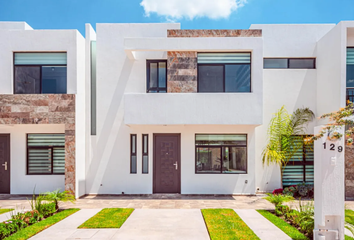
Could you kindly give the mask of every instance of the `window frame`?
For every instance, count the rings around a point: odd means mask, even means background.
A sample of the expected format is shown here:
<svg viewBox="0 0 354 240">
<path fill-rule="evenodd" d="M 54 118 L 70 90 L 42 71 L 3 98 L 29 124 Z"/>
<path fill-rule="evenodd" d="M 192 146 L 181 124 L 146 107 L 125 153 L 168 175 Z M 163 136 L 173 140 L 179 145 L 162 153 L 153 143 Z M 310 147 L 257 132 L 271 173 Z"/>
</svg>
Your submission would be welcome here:
<svg viewBox="0 0 354 240">
<path fill-rule="evenodd" d="M 156 91 L 155 93 L 167 93 L 167 71 L 168 73 L 167 59 L 147 59 L 146 62 L 146 93 L 154 93 L 152 92 L 149 91 Z M 157 63 L 157 67 L 159 64 L 159 62 L 165 62 L 166 66 L 165 81 L 165 88 L 160 88 L 159 85 L 159 72 L 157 69 L 157 87 L 150 88 L 149 86 L 150 80 L 150 63 Z M 164 92 L 159 92 L 161 91 L 166 91 Z"/>
<path fill-rule="evenodd" d="M 197 62 L 197 93 L 247 93 L 252 93 L 252 52 L 221 52 L 224 53 L 246 53 L 250 54 L 250 63 L 198 63 L 198 59 Z M 250 68 L 250 91 L 248 92 L 225 92 L 225 65 L 246 65 L 249 64 Z M 199 72 L 199 68 L 200 64 L 202 66 L 223 66 L 223 92 L 200 92 L 199 87 L 200 76 Z M 199 52 L 202 53 L 221 53 L 219 52 Z"/>
<path fill-rule="evenodd" d="M 67 64 L 30 64 L 32 65 L 26 64 L 15 64 L 15 54 L 18 53 L 68 53 L 66 52 L 13 52 L 13 94 L 20 94 L 18 95 L 25 94 L 45 94 L 47 93 L 42 93 L 42 67 L 48 66 L 59 67 L 67 67 Z M 15 90 L 15 80 L 16 82 L 15 74 L 15 70 L 16 66 L 27 67 L 40 67 L 40 79 L 39 77 L 40 85 L 40 93 L 16 93 Z M 67 88 L 68 80 L 66 76 L 66 93 L 51 93 L 54 94 L 67 94 Z"/>
<path fill-rule="evenodd" d="M 211 134 L 205 133 L 195 133 L 194 138 L 195 158 L 195 163 L 194 161 L 195 169 L 195 174 L 208 174 L 217 175 L 221 174 L 223 175 L 242 174 L 248 174 L 248 134 L 246 133 L 229 133 L 225 134 L 221 133 L 209 133 Z M 219 173 L 217 172 L 212 173 L 208 172 L 198 172 L 197 169 L 197 148 L 220 148 L 221 150 L 221 155 L 223 155 L 222 147 L 245 147 L 246 149 L 246 172 L 244 173 L 236 173 L 238 172 L 224 173 L 222 171 L 222 166 Z M 246 137 L 246 145 L 236 145 L 238 146 L 232 145 L 211 145 L 213 146 L 207 145 L 196 145 L 196 136 L 198 135 L 245 135 Z"/>
<path fill-rule="evenodd" d="M 138 170 L 137 172 L 137 134 L 130 134 L 130 174 L 137 174 Z M 132 157 L 135 156 L 136 166 L 136 171 L 134 172 L 132 172 Z M 133 141 L 133 136 L 135 136 L 135 142 L 134 140 L 135 147 L 135 151 L 133 154 L 133 143 L 132 145 Z"/>
<path fill-rule="evenodd" d="M 263 58 L 263 69 L 316 69 L 316 62 L 317 58 L 287 58 L 273 57 L 275 58 L 271 57 L 265 57 L 267 58 Z M 273 67 L 275 68 L 265 68 L 264 65 L 265 65 L 264 62 L 267 59 L 286 59 L 287 61 L 287 67 L 285 68 Z M 290 65 L 290 60 L 313 60 L 313 68 L 291 68 Z"/>
<path fill-rule="evenodd" d="M 56 148 L 64 148 L 64 152 L 65 150 L 65 145 L 61 147 L 57 146 L 28 146 L 28 135 L 33 134 L 40 134 L 44 135 L 51 134 L 64 134 L 62 133 L 26 133 L 26 175 L 65 175 L 65 170 L 64 173 L 54 173 L 53 170 L 54 153 L 53 149 Z M 51 149 L 51 173 L 29 173 L 29 149 Z M 65 160 L 66 162 L 66 159 Z"/>
<path fill-rule="evenodd" d="M 149 174 L 149 134 L 142 134 L 142 174 Z M 147 172 L 144 172 L 144 156 L 147 156 Z M 146 135 L 146 145 L 147 149 L 146 150 L 146 154 L 144 151 L 144 141 Z"/>
<path fill-rule="evenodd" d="M 307 161 L 305 155 L 306 155 L 305 151 L 306 147 L 305 148 L 306 144 L 303 143 L 302 150 L 302 161 L 291 161 L 290 159 L 285 167 L 289 165 L 294 166 L 302 166 L 303 168 L 303 183 L 306 183 L 306 166 L 314 166 L 314 161 Z M 313 136 L 314 135 L 308 135 L 304 134 L 306 135 L 292 135 L 295 136 L 302 136 L 303 141 L 306 138 Z M 284 186 L 283 179 L 281 179 L 281 180 Z M 290 185 L 285 185 L 286 186 L 292 186 Z M 313 150 L 314 152 L 314 149 Z M 284 172 L 284 169 L 283 170 Z"/>
</svg>

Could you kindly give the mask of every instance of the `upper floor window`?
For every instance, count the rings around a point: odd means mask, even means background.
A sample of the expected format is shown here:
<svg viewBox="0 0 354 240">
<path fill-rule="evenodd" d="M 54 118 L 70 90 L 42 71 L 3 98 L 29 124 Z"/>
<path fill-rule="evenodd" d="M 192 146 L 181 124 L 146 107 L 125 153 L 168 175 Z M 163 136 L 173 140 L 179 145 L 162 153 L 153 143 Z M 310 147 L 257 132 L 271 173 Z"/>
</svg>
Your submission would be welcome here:
<svg viewBox="0 0 354 240">
<path fill-rule="evenodd" d="M 315 58 L 264 58 L 264 68 L 267 69 L 315 69 Z"/>
<path fill-rule="evenodd" d="M 67 53 L 14 53 L 14 93 L 17 94 L 62 94 L 67 92 Z"/>
<path fill-rule="evenodd" d="M 251 53 L 198 53 L 198 92 L 251 92 Z"/>
<path fill-rule="evenodd" d="M 161 92 L 166 93 L 167 91 L 167 85 L 166 81 L 167 77 L 167 61 L 165 60 L 147 60 L 147 92 L 154 93 Z"/>
</svg>

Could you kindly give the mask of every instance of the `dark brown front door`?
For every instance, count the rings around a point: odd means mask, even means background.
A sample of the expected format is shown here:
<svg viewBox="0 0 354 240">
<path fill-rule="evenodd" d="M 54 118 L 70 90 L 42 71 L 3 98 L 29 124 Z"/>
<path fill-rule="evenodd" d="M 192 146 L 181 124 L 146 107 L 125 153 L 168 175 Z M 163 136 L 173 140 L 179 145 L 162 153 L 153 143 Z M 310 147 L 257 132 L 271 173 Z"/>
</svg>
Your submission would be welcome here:
<svg viewBox="0 0 354 240">
<path fill-rule="evenodd" d="M 0 134 L 0 194 L 9 194 L 10 192 L 10 135 L 8 134 Z"/>
<path fill-rule="evenodd" d="M 153 189 L 153 193 L 180 193 L 180 134 L 154 134 L 154 156 Z"/>
</svg>

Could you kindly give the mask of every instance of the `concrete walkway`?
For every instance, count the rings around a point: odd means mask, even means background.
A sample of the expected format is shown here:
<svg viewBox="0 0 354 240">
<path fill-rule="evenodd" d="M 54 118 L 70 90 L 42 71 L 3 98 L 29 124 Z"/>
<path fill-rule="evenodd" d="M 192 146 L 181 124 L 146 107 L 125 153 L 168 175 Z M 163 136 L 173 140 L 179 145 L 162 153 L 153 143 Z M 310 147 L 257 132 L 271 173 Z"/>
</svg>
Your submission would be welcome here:
<svg viewBox="0 0 354 240">
<path fill-rule="evenodd" d="M 57 223 L 45 230 L 30 238 L 30 240 L 52 240 L 75 239 L 85 239 L 89 238 L 94 235 L 99 231 L 94 229 L 85 230 L 81 230 L 84 232 L 80 232 L 81 229 L 76 228 L 93 216 L 102 209 L 82 209 L 61 221 Z M 110 239 L 105 237 L 100 239 Z M 98 240 L 101 238 L 93 238 Z"/>
<path fill-rule="evenodd" d="M 123 225 L 121 228 L 111 239 L 137 240 L 175 240 L 179 239 L 188 240 L 209 240 L 209 235 L 200 210 L 196 209 L 136 209 Z"/>
<path fill-rule="evenodd" d="M 251 209 L 234 209 L 235 211 L 240 217 L 253 231 L 261 240 L 290 240 L 292 239 L 281 230 L 265 218 L 255 210 Z"/>
<path fill-rule="evenodd" d="M 171 209 L 167 210 L 161 209 L 136 209 L 127 220 L 120 229 L 77 229 L 77 227 L 100 211 L 100 209 L 83 209 L 29 239 L 32 240 L 72 240 L 77 239 L 114 240 L 118 239 L 131 240 L 175 240 L 179 239 L 190 240 L 209 240 L 209 235 L 200 210 L 195 209 Z"/>
</svg>

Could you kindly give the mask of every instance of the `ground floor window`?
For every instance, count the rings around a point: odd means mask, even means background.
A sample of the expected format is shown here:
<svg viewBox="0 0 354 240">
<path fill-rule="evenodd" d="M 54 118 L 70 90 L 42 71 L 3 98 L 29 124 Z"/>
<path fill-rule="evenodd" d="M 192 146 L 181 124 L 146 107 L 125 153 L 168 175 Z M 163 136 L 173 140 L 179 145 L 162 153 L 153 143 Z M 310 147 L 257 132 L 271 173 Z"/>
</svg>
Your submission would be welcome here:
<svg viewBox="0 0 354 240">
<path fill-rule="evenodd" d="M 238 173 L 247 173 L 247 134 L 196 134 L 195 141 L 196 154 L 195 171 L 197 173 L 221 174 Z"/>
<path fill-rule="evenodd" d="M 27 134 L 27 174 L 37 175 L 46 174 L 65 174 L 65 134 Z"/>
<path fill-rule="evenodd" d="M 297 149 L 295 153 L 292 157 L 288 163 L 286 167 L 283 168 L 283 186 L 288 186 L 303 183 L 314 184 L 314 147 L 313 143 L 304 144 L 304 138 L 308 137 L 310 136 L 293 136 L 294 140 L 296 141 Z"/>
</svg>

